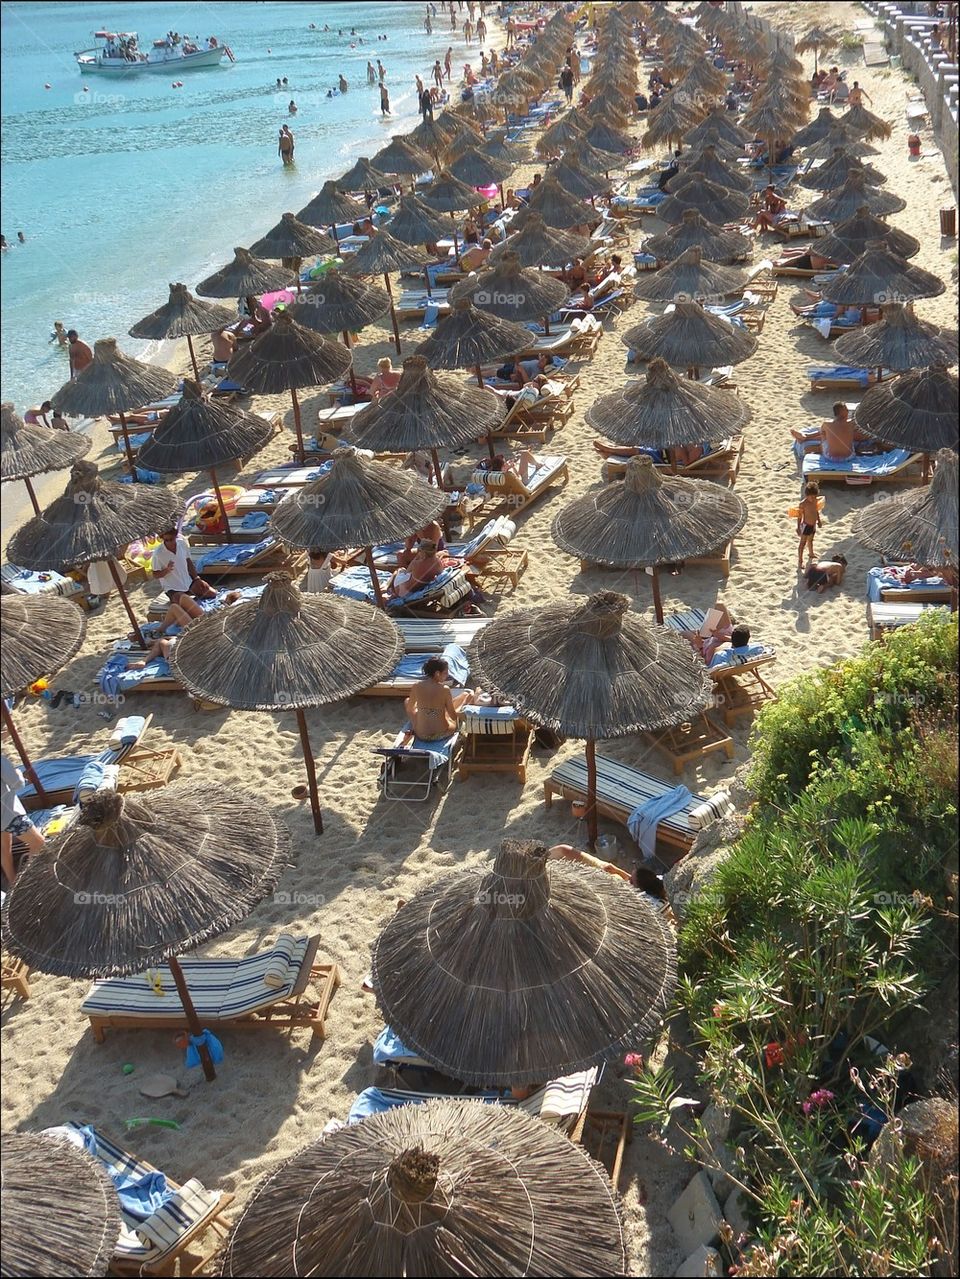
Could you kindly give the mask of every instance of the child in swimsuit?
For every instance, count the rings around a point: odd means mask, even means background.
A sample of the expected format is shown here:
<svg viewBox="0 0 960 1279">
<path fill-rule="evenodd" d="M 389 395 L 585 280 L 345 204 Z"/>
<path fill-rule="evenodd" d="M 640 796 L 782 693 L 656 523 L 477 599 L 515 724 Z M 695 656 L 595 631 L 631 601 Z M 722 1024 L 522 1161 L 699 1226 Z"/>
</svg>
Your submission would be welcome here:
<svg viewBox="0 0 960 1279">
<path fill-rule="evenodd" d="M 823 500 L 819 495 L 819 486 L 813 482 L 805 486 L 804 496 L 797 509 L 797 533 L 799 538 L 798 553 L 798 568 L 802 568 L 805 549 L 806 551 L 808 564 L 814 560 L 814 539 L 817 529 L 822 527 L 821 513 L 823 506 Z"/>
</svg>

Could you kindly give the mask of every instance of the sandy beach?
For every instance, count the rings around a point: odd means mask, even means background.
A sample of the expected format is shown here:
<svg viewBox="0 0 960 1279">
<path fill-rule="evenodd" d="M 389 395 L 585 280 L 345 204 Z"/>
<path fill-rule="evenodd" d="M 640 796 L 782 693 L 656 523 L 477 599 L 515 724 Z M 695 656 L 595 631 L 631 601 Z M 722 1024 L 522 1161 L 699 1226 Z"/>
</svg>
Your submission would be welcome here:
<svg viewBox="0 0 960 1279">
<path fill-rule="evenodd" d="M 256 791 L 290 826 L 296 865 L 246 923 L 204 949 L 203 954 L 245 956 L 270 945 L 280 933 L 320 934 L 320 958 L 340 964 L 344 981 L 331 1006 L 325 1043 L 312 1051 L 305 1033 L 291 1039 L 269 1032 L 224 1035 L 226 1058 L 214 1085 L 185 1069 L 171 1033 L 113 1031 L 97 1046 L 79 1009 L 88 984 L 36 974 L 28 1001 L 6 1001 L 2 1025 L 5 1068 L 3 1128 L 32 1130 L 73 1119 L 93 1123 L 182 1181 L 192 1175 L 243 1198 L 255 1180 L 347 1112 L 357 1092 L 372 1083 L 371 1044 L 382 1026 L 373 997 L 360 987 L 370 965 L 370 943 L 397 905 L 445 871 L 484 865 L 505 834 L 584 845 L 585 832 L 565 804 L 543 805 L 543 783 L 554 763 L 583 749 L 573 740 L 556 752 L 534 749 L 525 787 L 500 775 L 458 780 L 435 804 L 388 804 L 378 796 L 376 746 L 387 744 L 403 718 L 398 701 L 366 698 L 307 712 L 317 766 L 326 833 L 315 838 L 309 808 L 290 797 L 305 776 L 293 714 L 194 711 L 185 694 L 131 698 L 124 710 L 152 714 L 151 744 L 176 746 L 183 756 L 180 778 L 212 780 Z M 807 591 L 797 574 L 795 522 L 786 514 L 800 488 L 788 430 L 828 416 L 835 394 L 809 392 L 808 365 L 834 362 L 833 346 L 801 326 L 787 304 L 804 282 L 785 279 L 769 308 L 756 355 L 733 371 L 739 395 L 753 410 L 736 490 L 750 514 L 737 541 L 729 579 L 697 566 L 663 578 L 664 608 L 707 607 L 720 600 L 778 655 L 769 680 L 773 685 L 855 653 L 866 641 L 865 580 L 876 559 L 850 532 L 855 515 L 878 491 L 830 486 L 817 551 L 842 550 L 850 562 L 843 588 L 821 596 Z M 648 309 L 638 302 L 607 330 L 593 359 L 580 365 L 575 415 L 542 451 L 567 456 L 571 480 L 519 517 L 515 545 L 529 552 L 529 567 L 517 587 L 496 599 L 497 612 L 608 589 L 626 592 L 638 612 L 653 620 L 650 579 L 638 573 L 586 572 L 554 546 L 549 527 L 560 506 L 600 484 L 600 463 L 583 412 L 598 398 L 638 375 L 619 336 Z M 955 325 L 956 241 L 940 240 L 938 210 L 955 202 L 931 129 L 923 129 L 923 158 L 908 156 L 906 102 L 910 81 L 898 68 L 865 68 L 860 53 L 836 57 L 870 94 L 873 111 L 893 124 L 893 133 L 872 159 L 909 206 L 889 221 L 922 241 L 915 263 L 948 282 L 945 295 L 915 304 L 922 320 Z M 671 1274 L 682 1259 L 665 1215 L 690 1170 L 639 1131 L 629 1149 L 621 1186 L 630 1228 L 632 1274 Z M 109 731 L 94 704 L 56 708 L 32 698 L 17 708 L 17 724 L 34 758 L 101 749 Z M 89 621 L 84 648 L 53 685 L 89 693 L 110 643 L 128 630 L 118 599 L 112 597 Z M 681 780 L 692 790 L 708 794 L 720 788 L 749 757 L 750 723 L 731 729 L 734 759 L 715 753 L 685 770 Z M 850 31 L 866 12 L 847 2 L 827 5 L 760 4 L 749 7 L 797 32 L 823 18 Z M 671 780 L 670 761 L 638 738 L 602 743 L 601 752 Z M 388 320 L 365 331 L 355 351 L 355 371 L 371 374 L 380 356 L 395 354 Z M 186 1099 L 144 1100 L 137 1093 L 137 1078 L 157 1070 L 175 1072 L 190 1092 Z M 230 484 L 287 458 L 294 434 L 286 428 L 241 472 L 219 476 Z M 609 1068 L 598 1100 L 622 1110 L 630 1098 L 621 1075 Z M 291 422 L 289 396 L 257 397 L 253 410 Z M 620 840 L 614 858 L 630 867 L 636 853 L 622 828 L 601 822 L 601 831 Z M 149 1115 L 174 1119 L 179 1130 L 144 1127 L 126 1137 L 124 1120 Z M 5 541 L 27 507 L 5 487 Z M 169 477 L 183 499 L 206 489 L 205 476 Z M 41 505 L 61 492 L 67 476 L 55 473 L 37 484 Z M 95 427 L 92 460 L 114 460 L 103 423 Z M 301 393 L 305 425 L 328 403 L 325 393 Z M 133 604 L 142 618 L 158 584 L 133 589 Z M 667 228 L 651 216 L 631 236 L 631 244 Z M 778 255 L 781 241 L 765 235 L 753 259 Z M 423 335 L 402 328 L 404 354 L 410 354 Z M 538 166 L 528 166 L 510 184 L 522 187 Z M 502 32 L 491 22 L 491 44 L 503 45 Z"/>
</svg>

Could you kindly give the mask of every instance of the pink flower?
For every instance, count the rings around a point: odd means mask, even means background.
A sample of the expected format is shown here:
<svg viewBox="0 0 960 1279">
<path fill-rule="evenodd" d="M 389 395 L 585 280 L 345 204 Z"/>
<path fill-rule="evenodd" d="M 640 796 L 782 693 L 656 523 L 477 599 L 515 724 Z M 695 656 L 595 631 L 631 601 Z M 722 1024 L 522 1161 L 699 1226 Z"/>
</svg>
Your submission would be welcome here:
<svg viewBox="0 0 960 1279">
<path fill-rule="evenodd" d="M 644 1060 L 642 1055 L 638 1053 L 632 1052 L 626 1054 L 624 1060 L 625 1066 L 636 1069 L 641 1069 L 644 1065 Z"/>
<path fill-rule="evenodd" d="M 801 1104 L 801 1108 L 805 1116 L 809 1116 L 814 1110 L 824 1109 L 830 1102 L 834 1100 L 835 1094 L 828 1089 L 819 1089 L 811 1093 L 808 1099 Z"/>
</svg>

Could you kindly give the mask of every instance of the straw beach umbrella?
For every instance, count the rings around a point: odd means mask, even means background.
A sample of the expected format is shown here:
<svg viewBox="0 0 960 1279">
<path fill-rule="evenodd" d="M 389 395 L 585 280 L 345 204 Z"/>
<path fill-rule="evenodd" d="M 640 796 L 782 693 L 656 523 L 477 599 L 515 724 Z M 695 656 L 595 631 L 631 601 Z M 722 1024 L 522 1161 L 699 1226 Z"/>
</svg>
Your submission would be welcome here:
<svg viewBox="0 0 960 1279">
<path fill-rule="evenodd" d="M 136 479 L 136 468 L 130 443 L 125 414 L 156 399 L 165 398 L 177 388 L 178 379 L 169 370 L 133 359 L 120 352 L 115 337 L 95 341 L 93 361 L 80 373 L 61 387 L 52 398 L 53 406 L 66 414 L 95 418 L 109 414 L 119 414 L 130 478 Z"/>
<path fill-rule="evenodd" d="M 649 456 L 631 457 L 622 483 L 611 483 L 564 506 L 555 518 L 552 529 L 553 539 L 561 549 L 585 562 L 626 569 L 651 567 L 656 620 L 663 624 L 663 612 L 658 567 L 705 554 L 728 542 L 745 526 L 748 508 L 733 490 L 702 480 L 660 475 Z"/>
<path fill-rule="evenodd" d="M 534 211 L 526 214 L 522 228 L 493 249 L 488 260 L 495 264 L 507 253 L 515 254 L 524 267 L 538 267 L 548 264 L 552 266 L 562 266 L 576 259 L 588 256 L 591 250 L 591 243 L 589 239 L 547 225 L 539 214 Z"/>
<path fill-rule="evenodd" d="M 501 186 L 512 170 L 512 165 L 500 160 L 492 158 L 476 146 L 465 151 L 450 163 L 449 172 L 452 177 L 473 187 Z"/>
<path fill-rule="evenodd" d="M 720 136 L 742 153 L 752 138 L 751 134 L 734 121 L 723 109 L 717 108 L 712 111 L 698 124 L 689 129 L 683 136 L 684 142 L 691 147 L 701 146 L 709 142 L 712 136 Z"/>
<path fill-rule="evenodd" d="M 898 446 L 929 453 L 942 449 L 958 450 L 958 378 L 943 367 L 930 367 L 906 373 L 895 379 L 870 388 L 857 408 L 855 415 L 857 425 L 874 437 Z"/>
<path fill-rule="evenodd" d="M 852 105 L 839 117 L 846 128 L 860 137 L 868 141 L 872 139 L 887 140 L 892 134 L 892 126 L 887 122 L 874 114 L 861 105 Z"/>
<path fill-rule="evenodd" d="M 638 299 L 654 302 L 696 301 L 701 302 L 715 301 L 743 290 L 747 277 L 741 269 L 717 264 L 704 260 L 701 250 L 695 247 L 688 249 L 669 264 L 649 273 L 635 284 L 634 294 Z"/>
<path fill-rule="evenodd" d="M 289 390 L 291 395 L 298 449 L 298 460 L 304 460 L 304 448 L 298 388 L 324 385 L 340 377 L 351 365 L 351 354 L 337 343 L 330 342 L 311 330 L 296 323 L 288 312 L 281 312 L 268 330 L 233 356 L 228 366 L 229 375 L 259 394 L 275 394 Z"/>
<path fill-rule="evenodd" d="M 585 141 L 594 149 L 616 155 L 624 155 L 631 151 L 635 145 L 633 139 L 625 133 L 612 127 L 601 121 L 592 124 L 585 134 Z"/>
<path fill-rule="evenodd" d="M 336 180 L 337 187 L 342 191 L 348 193 L 362 191 L 367 195 L 373 194 L 383 188 L 388 188 L 394 185 L 389 176 L 376 169 L 369 159 L 365 157 L 360 157 L 355 164 Z"/>
<path fill-rule="evenodd" d="M 496 161 L 500 161 L 509 166 L 511 170 L 528 161 L 530 152 L 518 142 L 508 141 L 504 133 L 492 134 L 479 148 L 480 153 Z"/>
<path fill-rule="evenodd" d="M 958 543 L 958 492 L 957 453 L 945 448 L 937 454 L 934 476 L 930 484 L 907 494 L 899 494 L 888 500 L 871 503 L 859 512 L 854 522 L 853 531 L 866 546 L 889 559 L 949 570 L 953 578 L 952 584 L 955 590 L 959 550 Z"/>
<path fill-rule="evenodd" d="M 197 285 L 196 292 L 205 297 L 254 298 L 266 293 L 283 289 L 296 282 L 296 271 L 256 257 L 248 249 L 236 247 L 232 261 Z"/>
<path fill-rule="evenodd" d="M 426 254 L 415 246 L 403 243 L 384 228 L 368 240 L 343 268 L 345 275 L 368 276 L 382 275 L 389 302 L 391 321 L 397 353 L 401 353 L 400 336 L 392 288 L 389 276 L 390 272 L 420 268 L 425 268 L 429 259 Z M 425 277 L 429 285 L 429 278 L 425 271 Z"/>
<path fill-rule="evenodd" d="M 535 148 L 540 155 L 549 156 L 558 154 L 569 148 L 575 148 L 583 141 L 587 126 L 587 120 L 575 108 L 566 112 L 544 130 L 536 144 Z"/>
<path fill-rule="evenodd" d="M 369 216 L 365 205 L 343 192 L 337 180 L 327 180 L 320 190 L 296 215 L 300 222 L 314 228 L 329 227 L 335 244 L 339 243 L 337 223 L 354 223 Z"/>
<path fill-rule="evenodd" d="M 845 128 L 838 119 L 831 126 L 821 139 L 804 147 L 804 158 L 808 160 L 830 160 L 837 148 L 858 160 L 878 154 L 878 149 L 867 143 Z"/>
<path fill-rule="evenodd" d="M 273 434 L 273 427 L 269 420 L 256 415 L 244 413 L 225 404 L 204 398 L 198 384 L 185 379 L 182 398 L 178 404 L 169 410 L 161 424 L 141 449 L 140 456 L 143 465 L 163 473 L 183 473 L 209 470 L 224 526 L 229 539 L 229 520 L 215 469 L 236 459 L 247 458 L 263 448 Z"/>
<path fill-rule="evenodd" d="M 363 603 L 328 594 L 301 593 L 287 572 L 268 573 L 263 596 L 208 613 L 183 633 L 169 658 L 176 674 L 195 696 L 242 711 L 295 711 L 306 771 L 316 834 L 323 833 L 315 766 L 304 709 L 341 701 L 379 681 L 393 669 L 403 652 L 403 641 L 397 626 L 381 611 Z"/>
<path fill-rule="evenodd" d="M 453 303 L 450 314 L 440 320 L 431 336 L 416 348 L 416 353 L 425 356 L 430 366 L 436 369 L 452 369 L 474 368 L 480 388 L 484 386 L 480 365 L 508 357 L 526 349 L 531 341 L 531 333 L 521 325 L 500 319 L 471 305 L 467 298 Z"/>
<path fill-rule="evenodd" d="M 406 245 L 415 246 L 422 244 L 426 246 L 433 245 L 444 237 L 449 229 L 449 225 L 442 215 L 427 206 L 416 195 L 401 196 L 398 210 L 391 219 L 389 226 L 389 234 Z M 425 272 L 425 276 L 428 296 L 431 292 L 430 274 Z"/>
<path fill-rule="evenodd" d="M 299 272 L 303 259 L 316 255 L 337 255 L 338 247 L 335 241 L 299 219 L 290 211 L 282 215 L 281 221 L 252 245 L 250 251 L 266 259 L 282 261 L 283 265 L 297 272 L 297 292 L 300 290 Z"/>
<path fill-rule="evenodd" d="M 850 176 L 860 176 L 867 183 L 874 186 L 883 186 L 887 180 L 885 176 L 879 169 L 858 160 L 850 153 L 841 147 L 836 147 L 827 162 L 815 168 L 800 178 L 802 185 L 821 191 L 828 191 L 836 189 L 844 184 Z"/>
<path fill-rule="evenodd" d="M 624 1234 L 617 1200 L 603 1171 L 563 1134 L 515 1108 L 453 1098 L 399 1107 L 345 1127 L 305 1147 L 255 1186 L 222 1249 L 218 1273 L 227 1276 L 274 1274 L 321 1277 L 357 1273 L 376 1277 L 576 1275 L 624 1275 L 626 1268 Z"/>
<path fill-rule="evenodd" d="M 870 213 L 866 207 L 861 207 L 851 216 L 833 227 L 831 233 L 818 241 L 817 249 L 822 256 L 836 262 L 848 264 L 863 253 L 871 241 L 881 240 L 888 250 L 901 258 L 912 258 L 920 251 L 920 241 Z"/>
<path fill-rule="evenodd" d="M 234 928 L 273 890 L 290 861 L 288 831 L 258 795 L 210 782 L 173 784 L 146 795 L 100 792 L 82 806 L 76 824 L 27 860 L 17 877 L 3 911 L 3 946 L 35 969 L 57 976 L 97 980 L 143 973 L 168 964 L 207 1081 L 216 1078 L 209 1046 L 209 1031 L 204 1033 L 177 957 Z"/>
<path fill-rule="evenodd" d="M 737 232 L 729 232 L 707 220 L 701 213 L 691 209 L 685 212 L 681 221 L 673 226 L 664 234 L 651 237 L 643 242 L 643 252 L 653 255 L 662 263 L 673 262 L 690 248 L 700 249 L 702 258 L 710 262 L 729 264 L 747 259 L 752 251 L 751 240 Z"/>
<path fill-rule="evenodd" d="M 114 558 L 121 548 L 136 540 L 151 537 L 176 524 L 180 509 L 179 499 L 171 490 L 160 486 L 134 486 L 102 480 L 96 464 L 85 461 L 74 463 L 64 494 L 19 528 L 9 542 L 8 553 L 12 561 L 39 571 L 61 570 L 65 567 L 83 567 L 102 560 L 106 562 L 139 643 L 146 648 L 137 618 L 129 602 Z"/>
<path fill-rule="evenodd" d="M 403 1043 L 450 1079 L 482 1086 L 516 1087 L 568 1075 L 617 1056 L 628 1046 L 638 1046 L 659 1025 L 676 983 L 675 946 L 661 908 L 616 877 L 563 862 L 548 862 L 546 844 L 506 838 L 489 867 L 441 876 L 399 909 L 377 938 L 372 951 L 373 985 L 384 1020 Z"/>
<path fill-rule="evenodd" d="M 0 1268 L 4 1275 L 57 1276 L 106 1276 L 120 1234 L 121 1218 L 116 1187 L 105 1169 L 92 1156 L 65 1139 L 42 1133 L 10 1133 L 3 1134 L 0 1144 L 4 1216 Z"/>
<path fill-rule="evenodd" d="M 0 667 L 2 671 L 2 691 L 0 701 L 3 722 L 41 802 L 46 800 L 46 793 L 26 753 L 5 700 L 19 693 L 39 678 L 51 676 L 74 657 L 82 645 L 86 630 L 86 617 L 70 599 L 54 596 L 26 596 L 0 595 Z"/>
<path fill-rule="evenodd" d="M 452 213 L 471 209 L 486 203 L 487 198 L 469 185 L 452 176 L 449 172 L 442 171 L 424 192 L 420 198 L 430 208 L 438 212 Z"/>
<path fill-rule="evenodd" d="M 920 320 L 914 313 L 911 305 L 885 305 L 881 321 L 843 335 L 835 344 L 836 353 L 845 363 L 859 367 L 873 367 L 901 372 L 933 365 L 948 367 L 955 365 L 958 359 L 958 330 L 944 330 Z"/>
<path fill-rule="evenodd" d="M 438 487 L 442 481 L 438 449 L 458 449 L 492 430 L 501 421 L 503 414 L 500 399 L 490 391 L 463 385 L 458 377 L 432 372 L 422 354 L 406 357 L 398 386 L 356 415 L 349 430 L 356 447 L 375 452 L 431 452 Z"/>
<path fill-rule="evenodd" d="M 381 607 L 384 601 L 371 550 L 374 545 L 410 535 L 438 517 L 448 506 L 447 493 L 431 486 L 413 472 L 363 458 L 350 449 L 336 449 L 329 470 L 321 478 L 288 494 L 275 509 L 271 522 L 272 531 L 289 545 L 299 549 L 318 548 L 327 552 L 357 545 L 365 549 L 374 598 Z"/>
<path fill-rule="evenodd" d="M 228 308 L 194 298 L 183 283 L 170 283 L 168 302 L 133 325 L 129 331 L 131 337 L 149 340 L 168 340 L 186 337 L 195 379 L 201 381 L 193 340 L 194 336 L 204 336 L 232 325 L 237 316 Z"/>
<path fill-rule="evenodd" d="M 853 137 L 854 133 L 845 126 L 829 106 L 825 106 L 820 108 L 815 118 L 794 132 L 791 142 L 796 149 L 804 149 L 814 144 L 819 143 L 838 127 L 844 130 L 847 135 Z"/>
<path fill-rule="evenodd" d="M 340 332 L 348 353 L 350 349 L 350 333 L 358 331 L 385 315 L 390 310 L 391 298 L 385 291 L 338 270 L 330 270 L 325 273 L 322 279 L 305 291 L 288 309 L 294 321 L 302 327 L 323 335 Z"/>
<path fill-rule="evenodd" d="M 693 105 L 670 95 L 648 114 L 648 127 L 640 141 L 643 148 L 665 145 L 669 146 L 678 141 L 706 114 L 705 110 L 696 110 Z"/>
<path fill-rule="evenodd" d="M 657 218 L 668 224 L 675 224 L 682 221 L 684 213 L 688 210 L 694 210 L 719 222 L 728 222 L 742 218 L 750 206 L 750 196 L 689 174 L 680 185 L 673 187 L 665 200 L 657 206 Z"/>
<path fill-rule="evenodd" d="M 846 271 L 838 273 L 823 284 L 821 294 L 824 299 L 840 304 L 874 303 L 879 304 L 908 302 L 921 298 L 939 296 L 945 292 L 946 286 L 940 278 L 932 273 L 910 264 L 889 251 L 882 241 L 870 241 L 863 253 L 850 264 Z"/>
<path fill-rule="evenodd" d="M 794 47 L 797 54 L 813 51 L 814 55 L 814 71 L 818 69 L 818 59 L 821 52 L 830 50 L 837 47 L 840 42 L 839 33 L 821 26 L 814 25 L 804 33 Z"/>
<path fill-rule="evenodd" d="M 567 193 L 555 178 L 548 176 L 531 192 L 527 208 L 519 212 L 512 224 L 522 229 L 526 222 L 534 213 L 538 214 L 547 225 L 556 229 L 569 230 L 598 220 L 596 211 L 583 201 Z"/>
<path fill-rule="evenodd" d="M 568 194 L 580 199 L 593 201 L 596 196 L 607 194 L 611 189 L 611 182 L 596 171 L 587 169 L 582 165 L 579 153 L 572 151 L 552 167 L 551 174 L 561 185 Z"/>
<path fill-rule="evenodd" d="M 489 268 L 458 283 L 450 293 L 451 303 L 466 299 L 475 307 L 491 315 L 519 324 L 547 317 L 570 296 L 567 287 L 563 282 L 541 271 L 522 268 L 517 254 L 507 251 Z"/>
<path fill-rule="evenodd" d="M 525 720 L 586 741 L 588 827 L 591 846 L 597 839 L 595 740 L 686 723 L 703 711 L 709 700 L 710 679 L 700 659 L 680 636 L 649 624 L 630 611 L 627 596 L 604 591 L 583 600 L 566 598 L 539 610 L 523 610 L 496 617 L 475 637 L 470 650 L 471 668 L 483 686 L 514 707 Z"/>
<path fill-rule="evenodd" d="M 667 184 L 667 189 L 671 194 L 690 179 L 708 180 L 716 185 L 745 195 L 752 190 L 753 184 L 750 178 L 730 168 L 719 158 L 715 146 L 706 142 L 697 154 L 690 153 L 680 159 L 680 171 Z"/>
<path fill-rule="evenodd" d="M 862 174 L 852 173 L 841 187 L 835 188 L 819 199 L 806 206 L 806 217 L 830 222 L 835 226 L 850 218 L 862 209 L 877 217 L 883 217 L 906 209 L 906 200 L 892 193 L 867 184 Z"/>
<path fill-rule="evenodd" d="M 754 354 L 758 345 L 758 339 L 746 330 L 706 311 L 696 302 L 678 302 L 673 310 L 631 328 L 623 334 L 622 340 L 638 360 L 664 359 L 670 367 L 687 369 L 690 375 L 695 377 L 699 368 L 719 367 L 739 364 Z"/>
<path fill-rule="evenodd" d="M 392 176 L 413 178 L 431 170 L 432 163 L 429 155 L 399 136 L 394 136 L 390 142 L 372 157 L 371 164 L 379 171 Z"/>
<path fill-rule="evenodd" d="M 0 475 L 3 482 L 23 479 L 35 513 L 39 515 L 40 509 L 31 478 L 49 471 L 67 468 L 89 451 L 92 441 L 86 436 L 36 424 L 26 424 L 16 413 L 12 403 L 4 402 L 0 408 Z"/>
</svg>

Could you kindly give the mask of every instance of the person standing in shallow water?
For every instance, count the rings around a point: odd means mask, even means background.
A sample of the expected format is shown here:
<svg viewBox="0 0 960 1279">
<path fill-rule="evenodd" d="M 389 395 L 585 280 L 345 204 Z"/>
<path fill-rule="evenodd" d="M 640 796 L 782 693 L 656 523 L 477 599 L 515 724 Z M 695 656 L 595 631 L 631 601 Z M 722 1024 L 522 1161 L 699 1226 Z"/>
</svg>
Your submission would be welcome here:
<svg viewBox="0 0 960 1279">
<path fill-rule="evenodd" d="M 293 163 L 295 143 L 294 136 L 288 125 L 283 125 L 281 128 L 278 141 L 278 154 L 282 160 L 283 164 L 287 166 Z"/>
<path fill-rule="evenodd" d="M 391 114 L 390 105 L 389 92 L 385 84 L 381 83 L 380 88 L 380 107 L 382 116 L 386 116 Z"/>
</svg>

